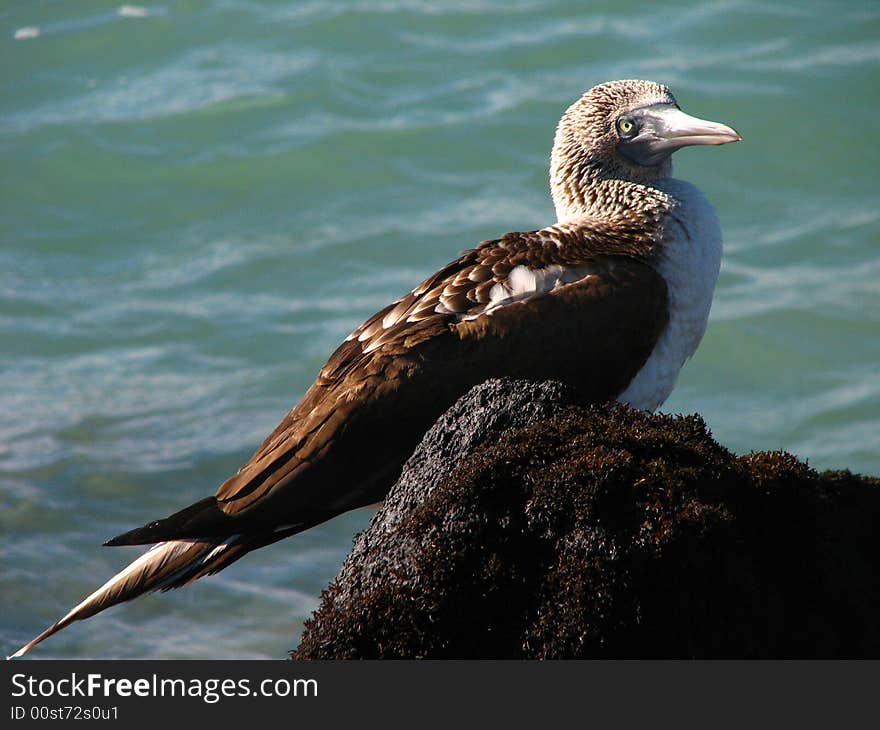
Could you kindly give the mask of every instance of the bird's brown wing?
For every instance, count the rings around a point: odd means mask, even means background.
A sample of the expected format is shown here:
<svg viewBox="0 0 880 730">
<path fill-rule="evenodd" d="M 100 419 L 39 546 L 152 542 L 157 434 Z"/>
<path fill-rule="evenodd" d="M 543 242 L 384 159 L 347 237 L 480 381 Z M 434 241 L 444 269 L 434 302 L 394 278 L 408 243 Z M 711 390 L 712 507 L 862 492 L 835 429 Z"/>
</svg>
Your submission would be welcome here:
<svg viewBox="0 0 880 730">
<path fill-rule="evenodd" d="M 579 388 L 588 401 L 611 400 L 623 390 L 647 358 L 666 322 L 666 285 L 645 259 L 650 246 L 638 239 L 639 231 L 606 231 L 598 227 L 569 230 L 558 226 L 540 231 L 510 234 L 469 251 L 358 327 L 332 355 L 299 404 L 285 418 L 238 473 L 222 484 L 215 497 L 225 515 L 279 529 L 319 521 L 349 509 L 380 500 L 425 430 L 465 391 L 489 377 L 559 378 Z"/>
</svg>

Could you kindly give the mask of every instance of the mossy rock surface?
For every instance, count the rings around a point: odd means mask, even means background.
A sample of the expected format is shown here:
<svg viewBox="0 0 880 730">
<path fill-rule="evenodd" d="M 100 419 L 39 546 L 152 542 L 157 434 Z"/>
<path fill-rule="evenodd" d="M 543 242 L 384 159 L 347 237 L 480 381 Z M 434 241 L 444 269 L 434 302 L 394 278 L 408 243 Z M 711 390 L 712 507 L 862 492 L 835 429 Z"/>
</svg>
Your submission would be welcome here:
<svg viewBox="0 0 880 730">
<path fill-rule="evenodd" d="M 465 396 L 429 431 L 369 528 L 357 537 L 354 549 L 307 625 L 294 658 L 415 658 L 880 657 L 880 585 L 876 528 L 880 519 L 880 480 L 839 472 L 817 473 L 788 453 L 766 452 L 737 456 L 716 442 L 699 416 L 651 415 L 622 406 L 579 406 L 576 395 L 560 384 L 499 380 L 483 383 Z"/>
</svg>

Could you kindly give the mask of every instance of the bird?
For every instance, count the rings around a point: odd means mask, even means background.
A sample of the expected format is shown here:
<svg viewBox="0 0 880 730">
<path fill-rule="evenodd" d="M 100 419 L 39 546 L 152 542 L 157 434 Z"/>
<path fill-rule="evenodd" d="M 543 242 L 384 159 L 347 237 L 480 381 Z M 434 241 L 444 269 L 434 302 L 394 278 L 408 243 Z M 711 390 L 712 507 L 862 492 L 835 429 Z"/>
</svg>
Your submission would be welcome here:
<svg viewBox="0 0 880 730">
<path fill-rule="evenodd" d="M 658 408 L 672 391 L 684 362 L 694 354 L 705 332 L 721 260 L 722 236 L 715 210 L 696 185 L 672 177 L 671 153 L 691 145 L 720 145 L 742 139 L 732 127 L 686 115 L 667 86 L 644 80 L 614 80 L 592 87 L 566 109 L 557 126 L 550 159 L 550 188 L 557 220 L 543 229 L 510 233 L 477 244 L 361 324 L 333 352 L 305 394 L 244 465 L 211 495 L 169 516 L 108 540 L 107 546 L 152 545 L 150 549 L 10 657 L 18 657 L 64 627 L 146 593 L 177 588 L 225 568 L 249 552 L 308 529 L 349 510 L 381 502 L 424 433 L 444 411 L 472 387 L 490 378 L 556 379 L 572 386 L 587 403 L 618 401 L 649 412 Z"/>
</svg>

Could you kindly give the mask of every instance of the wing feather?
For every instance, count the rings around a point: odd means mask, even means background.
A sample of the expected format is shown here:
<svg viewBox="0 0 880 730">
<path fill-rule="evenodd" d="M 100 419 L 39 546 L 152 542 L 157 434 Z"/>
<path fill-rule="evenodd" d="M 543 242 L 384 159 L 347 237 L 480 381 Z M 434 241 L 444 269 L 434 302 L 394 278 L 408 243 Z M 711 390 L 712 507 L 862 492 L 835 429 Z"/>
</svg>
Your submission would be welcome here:
<svg viewBox="0 0 880 730">
<path fill-rule="evenodd" d="M 426 428 L 466 389 L 491 376 L 554 377 L 580 382 L 590 400 L 612 399 L 634 375 L 623 362 L 644 363 L 665 323 L 664 316 L 646 317 L 646 311 L 665 313 L 666 284 L 649 264 L 656 242 L 645 237 L 644 229 L 610 231 L 583 221 L 576 226 L 557 225 L 541 231 L 508 234 L 499 239 L 481 243 L 429 277 L 410 292 L 367 319 L 332 354 L 301 402 L 291 411 L 239 472 L 221 485 L 216 496 L 224 513 L 262 521 L 272 512 L 312 520 L 315 513 L 340 511 L 381 499 L 388 484 L 381 481 L 400 466 Z M 547 357 L 547 348 L 570 350 L 570 357 Z M 344 452 L 358 453 L 359 464 Z M 376 446 L 364 449 L 365 438 Z"/>
</svg>

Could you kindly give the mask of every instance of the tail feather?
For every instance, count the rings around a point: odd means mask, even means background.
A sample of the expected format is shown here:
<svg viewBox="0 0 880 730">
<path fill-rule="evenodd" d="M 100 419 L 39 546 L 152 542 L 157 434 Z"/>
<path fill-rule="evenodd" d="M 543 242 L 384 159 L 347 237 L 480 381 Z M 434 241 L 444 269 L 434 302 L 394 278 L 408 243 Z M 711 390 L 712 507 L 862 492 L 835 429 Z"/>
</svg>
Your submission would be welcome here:
<svg viewBox="0 0 880 730">
<path fill-rule="evenodd" d="M 234 520 L 221 509 L 216 498 L 212 496 L 200 500 L 166 518 L 151 522 L 141 527 L 136 528 L 105 542 L 105 546 L 117 546 L 146 545 L 185 538 L 204 539 L 218 537 L 225 537 L 236 532 L 233 526 Z"/>
<path fill-rule="evenodd" d="M 183 586 L 203 576 L 217 572 L 241 557 L 257 545 L 247 544 L 239 534 L 226 538 L 217 538 L 197 540 L 184 539 L 161 542 L 135 560 L 71 610 L 62 618 L 7 658 L 16 658 L 22 656 L 37 644 L 74 622 L 88 618 L 114 605 L 131 600 L 143 594 L 155 591 L 165 591 Z M 266 544 L 266 540 L 261 540 L 260 545 Z"/>
<path fill-rule="evenodd" d="M 35 646 L 72 623 L 91 617 L 107 608 L 155 591 L 166 591 L 184 586 L 204 576 L 213 574 L 225 568 L 250 552 L 300 532 L 324 521 L 325 516 L 314 516 L 301 522 L 284 525 L 268 531 L 241 532 L 219 537 L 177 538 L 160 541 L 101 586 L 54 624 L 7 658 L 12 659 L 22 656 Z M 163 525 L 159 522 L 147 525 L 145 529 Z M 127 544 L 112 541 L 107 544 Z"/>
</svg>

